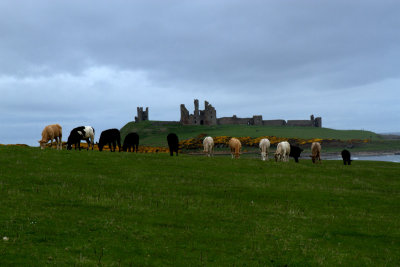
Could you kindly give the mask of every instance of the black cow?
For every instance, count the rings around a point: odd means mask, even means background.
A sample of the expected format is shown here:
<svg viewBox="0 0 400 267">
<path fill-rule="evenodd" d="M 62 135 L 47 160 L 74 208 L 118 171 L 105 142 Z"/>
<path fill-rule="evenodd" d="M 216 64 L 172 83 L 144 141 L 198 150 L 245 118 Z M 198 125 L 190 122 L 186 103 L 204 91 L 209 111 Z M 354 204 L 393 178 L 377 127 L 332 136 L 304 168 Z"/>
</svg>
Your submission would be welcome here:
<svg viewBox="0 0 400 267">
<path fill-rule="evenodd" d="M 129 150 L 130 153 L 132 147 L 132 152 L 138 152 L 139 140 L 139 136 L 137 133 L 133 132 L 131 133 L 130 133 L 125 137 L 123 145 L 123 149 L 121 150 L 125 151 Z"/>
<path fill-rule="evenodd" d="M 71 150 L 73 144 L 75 147 L 75 151 L 77 147 L 81 150 L 80 143 L 81 139 L 86 141 L 88 145 L 87 149 L 88 151 L 91 143 L 92 147 L 92 151 L 94 147 L 94 139 L 95 131 L 93 127 L 89 126 L 81 126 L 74 128 L 70 133 L 67 143 L 67 150 Z"/>
<path fill-rule="evenodd" d="M 111 129 L 105 130 L 101 133 L 98 145 L 99 149 L 99 151 L 102 151 L 104 146 L 104 145 L 108 144 L 109 148 L 110 148 L 111 152 L 115 152 L 116 146 L 116 144 L 118 144 L 119 152 L 121 152 L 121 145 L 120 136 L 120 132 L 119 130 L 114 128 L 115 129 Z"/>
<path fill-rule="evenodd" d="M 168 133 L 167 140 L 170 152 L 170 156 L 173 156 L 173 152 L 176 152 L 176 156 L 178 156 L 179 142 L 179 140 L 176 134 L 174 133 L 170 133 L 169 135 Z"/>
<path fill-rule="evenodd" d="M 345 149 L 343 151 L 342 149 L 341 155 L 343 160 L 343 164 L 346 165 L 351 165 L 351 155 L 349 151 Z"/>
<path fill-rule="evenodd" d="M 299 158 L 301 153 L 303 150 L 303 149 L 297 146 L 290 145 L 290 152 L 289 156 L 294 158 L 296 163 L 300 162 L 299 161 L 298 158 Z"/>
</svg>

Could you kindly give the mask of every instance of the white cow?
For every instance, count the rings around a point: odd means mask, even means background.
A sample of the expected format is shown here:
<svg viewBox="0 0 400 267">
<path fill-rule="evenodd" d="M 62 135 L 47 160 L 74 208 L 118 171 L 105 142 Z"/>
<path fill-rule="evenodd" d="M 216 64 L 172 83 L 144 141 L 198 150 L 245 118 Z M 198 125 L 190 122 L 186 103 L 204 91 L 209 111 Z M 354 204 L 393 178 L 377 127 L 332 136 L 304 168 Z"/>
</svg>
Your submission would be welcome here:
<svg viewBox="0 0 400 267">
<path fill-rule="evenodd" d="M 203 141 L 204 151 L 207 155 L 208 157 L 213 156 L 214 144 L 213 138 L 209 136 L 207 137 L 205 137 Z"/>
<path fill-rule="evenodd" d="M 289 160 L 290 148 L 290 144 L 286 141 L 281 141 L 277 146 L 277 148 L 275 154 L 275 161 L 279 161 L 288 162 Z"/>
<path fill-rule="evenodd" d="M 260 140 L 259 146 L 261 153 L 261 158 L 263 161 L 268 160 L 268 154 L 270 145 L 270 141 L 268 139 L 264 138 Z"/>
<path fill-rule="evenodd" d="M 313 142 L 311 146 L 311 150 L 312 154 L 311 156 L 312 160 L 313 163 L 317 163 L 317 159 L 320 164 L 321 162 L 321 157 L 320 159 L 321 151 L 321 144 L 318 142 Z"/>
</svg>

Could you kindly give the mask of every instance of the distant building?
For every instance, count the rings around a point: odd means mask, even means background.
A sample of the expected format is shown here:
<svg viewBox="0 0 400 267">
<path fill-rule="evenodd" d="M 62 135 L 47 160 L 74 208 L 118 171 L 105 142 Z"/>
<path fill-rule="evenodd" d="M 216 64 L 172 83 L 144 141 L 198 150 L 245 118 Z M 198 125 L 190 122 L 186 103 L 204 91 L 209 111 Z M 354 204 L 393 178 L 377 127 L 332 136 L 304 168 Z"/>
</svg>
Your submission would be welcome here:
<svg viewBox="0 0 400 267">
<path fill-rule="evenodd" d="M 143 111 L 143 107 L 137 107 L 137 116 L 135 118 L 135 122 L 148 121 L 149 119 L 148 111 L 149 111 L 147 106 L 145 111 Z"/>
<path fill-rule="evenodd" d="M 216 112 L 215 108 L 206 101 L 205 102 L 205 109 L 203 110 L 199 110 L 199 101 L 195 98 L 194 103 L 195 109 L 193 114 L 189 114 L 189 112 L 186 108 L 184 104 L 181 104 L 180 109 L 181 113 L 181 117 L 180 122 L 185 125 L 216 125 L 217 123 Z"/>
<path fill-rule="evenodd" d="M 194 103 L 195 110 L 193 114 L 189 113 L 184 104 L 181 104 L 180 109 L 181 115 L 180 122 L 184 125 L 230 125 L 234 124 L 243 125 L 257 125 L 280 126 L 299 126 L 318 127 L 322 127 L 322 118 L 320 117 L 314 118 L 314 114 L 310 116 L 310 120 L 290 120 L 286 121 L 282 119 L 270 120 L 263 120 L 261 115 L 255 115 L 250 118 L 239 118 L 235 115 L 228 117 L 216 118 L 216 109 L 206 101 L 204 110 L 199 110 L 199 101 L 195 98 Z"/>
</svg>

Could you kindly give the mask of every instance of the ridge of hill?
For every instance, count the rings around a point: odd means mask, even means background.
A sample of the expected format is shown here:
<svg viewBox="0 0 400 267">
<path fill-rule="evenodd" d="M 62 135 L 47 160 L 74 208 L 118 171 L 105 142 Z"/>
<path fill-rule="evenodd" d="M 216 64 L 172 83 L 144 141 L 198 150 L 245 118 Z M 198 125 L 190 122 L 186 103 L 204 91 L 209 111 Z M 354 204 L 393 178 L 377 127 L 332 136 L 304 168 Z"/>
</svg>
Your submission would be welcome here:
<svg viewBox="0 0 400 267">
<path fill-rule="evenodd" d="M 131 132 L 137 132 L 140 137 L 140 143 L 144 145 L 159 146 L 166 146 L 166 137 L 169 133 L 173 132 L 177 134 L 180 140 L 192 138 L 202 134 L 206 134 L 212 136 L 223 136 L 242 137 L 247 136 L 251 137 L 270 136 L 293 138 L 328 138 L 344 140 L 359 139 L 367 139 L 375 141 L 382 140 L 382 137 L 374 132 L 361 130 L 337 130 L 328 128 L 308 127 L 271 126 L 225 125 L 214 125 L 210 126 L 204 125 L 182 125 L 178 123 L 168 123 L 160 121 L 146 121 L 138 123 L 130 122 L 121 128 L 121 139 L 123 140 L 126 135 Z"/>
</svg>

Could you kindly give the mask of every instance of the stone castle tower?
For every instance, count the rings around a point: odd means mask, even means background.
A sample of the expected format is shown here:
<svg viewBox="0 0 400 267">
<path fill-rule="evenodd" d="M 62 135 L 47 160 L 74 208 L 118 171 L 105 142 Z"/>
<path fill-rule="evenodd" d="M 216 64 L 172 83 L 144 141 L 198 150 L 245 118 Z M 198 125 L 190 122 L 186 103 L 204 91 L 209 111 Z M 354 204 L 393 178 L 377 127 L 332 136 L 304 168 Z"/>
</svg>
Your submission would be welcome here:
<svg viewBox="0 0 400 267">
<path fill-rule="evenodd" d="M 180 109 L 181 113 L 181 117 L 180 122 L 184 125 L 216 125 L 217 123 L 216 112 L 215 108 L 206 101 L 205 102 L 205 109 L 203 110 L 199 110 L 199 102 L 196 98 L 194 101 L 194 105 L 195 109 L 193 114 L 189 114 L 189 112 L 186 108 L 184 104 L 181 104 Z"/>
<path fill-rule="evenodd" d="M 137 107 L 137 116 L 135 118 L 135 122 L 138 122 L 145 121 L 149 120 L 148 112 L 148 108 L 147 106 L 145 111 L 143 111 L 143 107 Z"/>
</svg>

